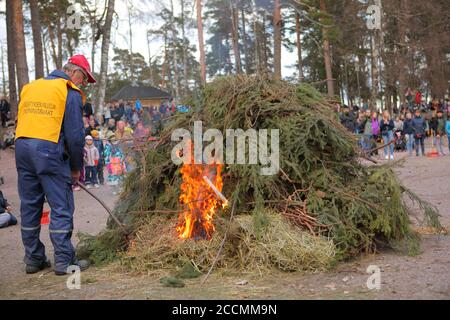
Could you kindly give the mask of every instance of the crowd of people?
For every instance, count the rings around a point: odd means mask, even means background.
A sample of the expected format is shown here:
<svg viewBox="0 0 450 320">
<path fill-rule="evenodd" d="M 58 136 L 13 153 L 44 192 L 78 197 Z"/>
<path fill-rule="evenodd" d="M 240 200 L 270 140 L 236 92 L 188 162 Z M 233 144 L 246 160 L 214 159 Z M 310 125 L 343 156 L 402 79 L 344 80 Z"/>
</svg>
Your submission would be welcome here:
<svg viewBox="0 0 450 320">
<path fill-rule="evenodd" d="M 160 132 L 163 128 L 171 115 L 177 111 L 186 112 L 186 106 L 181 110 L 176 108 L 173 102 L 163 103 L 158 106 L 143 107 L 138 99 L 135 103 L 119 100 L 107 104 L 104 108 L 94 111 L 92 104 L 88 101 L 83 107 L 83 116 L 85 141 L 84 152 L 84 165 L 80 179 L 88 188 L 98 188 L 105 183 L 112 186 L 113 194 L 120 192 L 120 187 L 126 173 L 132 170 L 137 155 L 136 147 L 146 145 L 154 145 Z M 11 118 L 10 104 L 5 96 L 0 98 L 0 109 L 1 125 L 3 129 L 3 138 L 0 142 L 0 147 L 5 148 L 14 144 L 14 122 Z M 13 214 L 11 207 L 0 191 L 0 228 L 16 224 L 17 220 Z M 76 191 L 80 190 L 79 186 L 75 185 L 71 188 Z"/>
<path fill-rule="evenodd" d="M 172 100 L 157 106 L 144 107 L 138 99 L 133 103 L 129 101 L 118 100 L 108 103 L 102 108 L 95 109 L 91 102 L 84 103 L 83 110 L 84 134 L 85 138 L 84 155 L 84 165 L 80 179 L 89 188 L 98 188 L 105 183 L 113 187 L 113 195 L 118 193 L 125 174 L 131 170 L 136 156 L 135 147 L 148 143 L 152 144 L 169 119 L 171 115 L 178 111 L 186 112 L 184 105 L 181 111 L 180 106 L 176 107 Z M 11 118 L 10 105 L 6 97 L 1 97 L 0 104 L 1 125 L 3 129 L 3 137 L 0 142 L 0 148 L 4 149 L 14 144 L 14 122 Z M 73 185 L 75 191 L 81 190 L 79 186 Z"/>
<path fill-rule="evenodd" d="M 367 107 L 361 109 L 357 106 L 349 107 L 345 105 L 342 108 L 338 106 L 340 121 L 348 130 L 360 136 L 359 143 L 364 152 L 370 154 L 378 154 L 377 144 L 381 143 L 384 148 L 384 158 L 387 160 L 394 160 L 394 151 L 407 151 L 409 156 L 412 156 L 414 151 L 417 156 L 426 155 L 425 148 L 425 139 L 432 139 L 432 143 L 440 156 L 446 155 L 445 144 L 447 140 L 449 153 L 450 153 L 450 105 L 448 101 L 440 100 L 434 100 L 427 104 L 424 103 L 418 98 L 416 102 L 408 101 L 403 105 L 395 115 L 386 110 L 382 112 L 369 110 Z"/>
<path fill-rule="evenodd" d="M 125 174 L 132 170 L 137 154 L 136 148 L 143 144 L 154 144 L 158 135 L 171 115 L 177 111 L 174 103 L 161 103 L 159 107 L 143 107 L 140 101 L 136 99 L 135 103 L 120 100 L 109 103 L 95 113 L 91 103 L 86 103 L 83 108 L 83 117 L 85 132 L 84 163 L 84 169 L 81 176 L 81 182 L 85 183 L 88 188 L 97 188 L 106 183 L 113 186 L 113 194 L 117 193 Z M 79 190 L 78 186 L 74 186 L 74 190 Z"/>
</svg>

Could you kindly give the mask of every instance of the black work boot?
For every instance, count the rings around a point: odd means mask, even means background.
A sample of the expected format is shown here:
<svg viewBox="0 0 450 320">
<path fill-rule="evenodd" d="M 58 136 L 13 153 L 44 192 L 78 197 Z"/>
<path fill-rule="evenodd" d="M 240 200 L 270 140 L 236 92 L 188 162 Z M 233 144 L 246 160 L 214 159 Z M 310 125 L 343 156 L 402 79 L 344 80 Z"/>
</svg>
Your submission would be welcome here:
<svg viewBox="0 0 450 320">
<path fill-rule="evenodd" d="M 51 264 L 49 260 L 47 260 L 43 262 L 38 266 L 32 265 L 26 265 L 26 273 L 29 274 L 33 274 L 38 272 L 46 268 L 52 267 L 51 266 Z"/>
<path fill-rule="evenodd" d="M 70 267 L 79 267 L 80 271 L 84 271 L 89 268 L 90 264 L 88 260 L 78 260 L 77 262 L 67 267 L 66 271 L 55 270 L 55 274 L 59 276 L 70 274 L 72 273 L 68 270 L 70 269 L 72 270 L 74 269 Z"/>
</svg>

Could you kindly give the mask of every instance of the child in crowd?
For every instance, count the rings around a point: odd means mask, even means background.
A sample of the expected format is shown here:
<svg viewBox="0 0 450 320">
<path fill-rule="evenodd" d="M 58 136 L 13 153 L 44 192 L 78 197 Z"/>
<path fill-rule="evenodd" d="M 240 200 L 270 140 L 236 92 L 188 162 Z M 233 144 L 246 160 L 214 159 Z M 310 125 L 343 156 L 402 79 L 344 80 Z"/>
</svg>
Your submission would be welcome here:
<svg viewBox="0 0 450 320">
<path fill-rule="evenodd" d="M 86 143 L 84 148 L 85 152 L 84 160 L 85 166 L 85 179 L 87 188 L 91 188 L 92 185 L 97 188 L 99 187 L 97 177 L 97 166 L 100 158 L 98 149 L 95 147 L 94 142 L 92 136 L 88 135 L 85 139 Z"/>
<path fill-rule="evenodd" d="M 105 164 L 108 172 L 107 183 L 112 186 L 113 190 L 113 194 L 118 194 L 119 185 L 123 180 L 123 176 L 126 170 L 125 161 L 125 157 L 119 145 L 115 134 L 109 133 L 107 137 L 107 141 L 105 146 L 104 153 Z"/>
<path fill-rule="evenodd" d="M 104 175 L 103 171 L 104 163 L 104 147 L 103 142 L 99 135 L 99 131 L 95 130 L 92 130 L 91 134 L 93 138 L 94 144 L 97 149 L 99 154 L 99 158 L 97 167 L 96 168 L 98 180 L 101 186 L 102 185 L 104 184 Z"/>
<path fill-rule="evenodd" d="M 12 209 L 6 198 L 4 198 L 3 194 L 0 190 L 0 228 L 2 228 L 17 224 L 17 220 L 13 214 L 11 213 Z"/>
</svg>

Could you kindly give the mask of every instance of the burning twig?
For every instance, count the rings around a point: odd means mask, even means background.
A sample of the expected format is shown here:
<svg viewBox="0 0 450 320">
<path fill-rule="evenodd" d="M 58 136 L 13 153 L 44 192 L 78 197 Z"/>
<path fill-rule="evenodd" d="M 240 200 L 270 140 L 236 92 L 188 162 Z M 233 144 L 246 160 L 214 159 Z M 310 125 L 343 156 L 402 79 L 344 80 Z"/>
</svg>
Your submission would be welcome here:
<svg viewBox="0 0 450 320">
<path fill-rule="evenodd" d="M 223 201 L 223 205 L 224 207 L 228 205 L 228 201 L 225 197 L 217 188 L 207 176 L 203 176 L 203 178 L 215 193 L 218 197 L 220 199 Z"/>
</svg>

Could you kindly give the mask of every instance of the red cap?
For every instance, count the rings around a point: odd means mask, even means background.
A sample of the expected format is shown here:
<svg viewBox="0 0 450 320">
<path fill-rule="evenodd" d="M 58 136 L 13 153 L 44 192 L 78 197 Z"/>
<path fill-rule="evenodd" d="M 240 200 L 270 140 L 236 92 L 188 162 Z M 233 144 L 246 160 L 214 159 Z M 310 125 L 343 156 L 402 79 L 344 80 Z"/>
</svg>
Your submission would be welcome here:
<svg viewBox="0 0 450 320">
<path fill-rule="evenodd" d="M 88 82 L 91 83 L 96 83 L 96 81 L 91 72 L 91 68 L 89 63 L 85 56 L 83 55 L 75 55 L 71 57 L 68 62 L 78 66 L 82 68 L 87 73 L 88 77 Z"/>
</svg>

